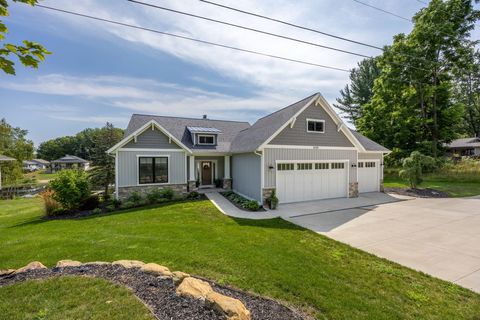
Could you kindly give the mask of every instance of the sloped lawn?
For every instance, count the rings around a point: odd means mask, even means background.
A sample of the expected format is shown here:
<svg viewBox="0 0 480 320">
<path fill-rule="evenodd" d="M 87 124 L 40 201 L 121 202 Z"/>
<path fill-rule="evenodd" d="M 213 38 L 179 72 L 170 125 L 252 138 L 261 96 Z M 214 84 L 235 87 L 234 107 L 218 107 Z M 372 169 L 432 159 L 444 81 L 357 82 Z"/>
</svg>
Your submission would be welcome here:
<svg viewBox="0 0 480 320">
<path fill-rule="evenodd" d="M 226 284 L 284 301 L 321 319 L 480 319 L 480 295 L 446 282 L 416 272 L 334 241 L 279 219 L 260 221 L 234 219 L 224 216 L 208 201 L 188 202 L 128 211 L 116 214 L 75 220 L 44 221 L 39 219 L 42 210 L 40 200 L 36 199 L 0 201 L 0 268 L 19 267 L 33 260 L 38 260 L 51 267 L 60 259 L 71 259 L 83 261 L 134 259 L 163 264 L 171 268 L 210 278 Z M 14 301 L 7 297 L 6 304 Z"/>
</svg>

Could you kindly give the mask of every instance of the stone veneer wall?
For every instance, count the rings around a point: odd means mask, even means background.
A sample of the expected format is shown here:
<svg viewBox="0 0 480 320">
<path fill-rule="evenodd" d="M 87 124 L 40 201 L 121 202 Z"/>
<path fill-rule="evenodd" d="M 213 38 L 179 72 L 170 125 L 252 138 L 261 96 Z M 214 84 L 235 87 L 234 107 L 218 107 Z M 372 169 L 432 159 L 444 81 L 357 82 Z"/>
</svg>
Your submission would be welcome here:
<svg viewBox="0 0 480 320">
<path fill-rule="evenodd" d="M 358 182 L 354 182 L 349 184 L 349 197 L 351 198 L 355 198 L 359 196 L 358 186 Z"/>
<path fill-rule="evenodd" d="M 183 194 L 188 192 L 187 184 L 172 184 L 168 185 L 152 185 L 123 187 L 119 187 L 119 197 L 120 199 L 128 197 L 131 193 L 135 191 L 139 192 L 143 195 L 145 195 L 153 189 L 160 189 L 171 188 L 175 193 L 179 194 Z"/>
<path fill-rule="evenodd" d="M 380 189 L 379 187 L 380 192 L 384 192 L 384 183 L 382 178 L 380 181 Z"/>
<path fill-rule="evenodd" d="M 223 189 L 227 190 L 231 190 L 232 188 L 232 179 L 223 179 Z"/>
<path fill-rule="evenodd" d="M 198 190 L 197 186 L 196 185 L 196 181 L 188 181 L 188 191 L 190 192 Z"/>
<path fill-rule="evenodd" d="M 263 188 L 262 191 L 262 199 L 263 205 L 267 205 L 266 199 L 269 198 L 273 190 L 275 190 L 275 188 Z"/>
</svg>

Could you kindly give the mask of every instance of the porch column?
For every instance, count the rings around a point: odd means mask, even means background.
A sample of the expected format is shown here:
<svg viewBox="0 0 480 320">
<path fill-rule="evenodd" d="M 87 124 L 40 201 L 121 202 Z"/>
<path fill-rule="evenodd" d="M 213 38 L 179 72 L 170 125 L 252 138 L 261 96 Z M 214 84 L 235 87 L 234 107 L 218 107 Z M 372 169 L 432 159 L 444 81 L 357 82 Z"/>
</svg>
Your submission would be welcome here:
<svg viewBox="0 0 480 320">
<path fill-rule="evenodd" d="M 195 157 L 192 155 L 190 155 L 189 158 L 189 181 L 195 181 Z"/>
<path fill-rule="evenodd" d="M 229 190 L 232 189 L 232 181 L 230 173 L 230 161 L 231 157 L 229 156 L 224 156 L 224 174 L 223 185 L 223 189 Z"/>
</svg>

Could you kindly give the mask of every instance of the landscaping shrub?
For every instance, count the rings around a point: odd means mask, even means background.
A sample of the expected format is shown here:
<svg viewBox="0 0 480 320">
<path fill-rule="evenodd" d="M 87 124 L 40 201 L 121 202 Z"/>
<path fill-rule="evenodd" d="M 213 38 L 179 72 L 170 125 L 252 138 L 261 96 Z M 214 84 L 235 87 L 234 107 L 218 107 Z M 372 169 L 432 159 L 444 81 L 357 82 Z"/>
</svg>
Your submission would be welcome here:
<svg viewBox="0 0 480 320">
<path fill-rule="evenodd" d="M 161 199 L 163 198 L 163 195 L 160 189 L 152 189 L 151 191 L 147 193 L 146 198 L 148 202 L 148 203 L 152 204 L 156 203 Z"/>
<path fill-rule="evenodd" d="M 121 208 L 124 209 L 128 209 L 132 208 L 136 206 L 134 202 L 130 201 L 126 201 L 122 203 Z"/>
<path fill-rule="evenodd" d="M 99 199 L 98 195 L 91 195 L 85 199 L 82 204 L 80 208 L 82 210 L 92 210 L 99 207 L 100 203 L 100 199 Z"/>
<path fill-rule="evenodd" d="M 139 192 L 135 191 L 131 193 L 127 199 L 127 202 L 129 202 L 133 203 L 133 206 L 139 206 L 141 203 L 143 199 L 142 195 Z"/>
<path fill-rule="evenodd" d="M 426 156 L 417 151 L 411 153 L 410 157 L 403 159 L 402 164 L 403 169 L 399 173 L 400 177 L 408 181 L 411 188 L 416 188 L 422 181 L 423 170 L 428 169 L 434 166 L 435 162 L 433 158 L 429 156 Z"/>
<path fill-rule="evenodd" d="M 232 191 L 227 191 L 222 193 L 220 193 L 232 202 L 243 208 L 247 210 L 253 211 L 257 211 L 261 208 L 260 207 L 257 201 L 247 199 L 240 195 L 239 195 Z"/>
<path fill-rule="evenodd" d="M 46 216 L 50 216 L 54 215 L 55 210 L 60 209 L 61 207 L 60 203 L 59 203 L 53 198 L 54 192 L 53 190 L 49 189 L 47 189 L 47 190 L 41 193 L 41 197 L 44 203 L 45 212 Z"/>
<path fill-rule="evenodd" d="M 94 210 L 93 208 L 92 214 L 101 214 L 102 212 L 103 211 L 99 208 L 95 208 Z"/>
<path fill-rule="evenodd" d="M 243 207 L 251 211 L 258 211 L 260 207 L 257 201 L 253 200 L 249 200 L 251 201 L 246 202 Z"/>
<path fill-rule="evenodd" d="M 63 170 L 59 172 L 58 177 L 50 182 L 50 188 L 54 190 L 53 198 L 61 204 L 64 209 L 71 210 L 78 209 L 86 198 L 90 196 L 90 187 L 87 174 L 85 172 L 77 170 Z"/>
<path fill-rule="evenodd" d="M 109 205 L 105 207 L 106 211 L 109 212 L 115 211 L 117 208 L 117 207 L 113 205 Z"/>
<path fill-rule="evenodd" d="M 112 199 L 111 204 L 112 205 L 116 208 L 119 208 L 121 206 L 122 202 L 121 200 L 117 199 Z"/>
<path fill-rule="evenodd" d="M 173 190 L 170 188 L 165 188 L 160 191 L 162 198 L 169 199 L 167 200 L 172 200 L 175 194 Z"/>
<path fill-rule="evenodd" d="M 191 191 L 193 192 L 188 193 L 185 198 L 188 200 L 196 200 L 200 198 L 200 194 L 196 191 Z"/>
</svg>

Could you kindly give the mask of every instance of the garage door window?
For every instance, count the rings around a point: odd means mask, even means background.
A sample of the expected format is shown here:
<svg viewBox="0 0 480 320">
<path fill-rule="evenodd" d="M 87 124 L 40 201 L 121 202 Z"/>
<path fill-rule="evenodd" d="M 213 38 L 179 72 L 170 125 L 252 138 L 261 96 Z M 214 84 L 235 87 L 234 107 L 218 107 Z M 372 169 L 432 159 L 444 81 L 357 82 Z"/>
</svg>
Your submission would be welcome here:
<svg viewBox="0 0 480 320">
<path fill-rule="evenodd" d="M 332 163 L 331 166 L 332 169 L 344 169 L 345 165 L 344 163 Z"/>
<path fill-rule="evenodd" d="M 376 163 L 374 162 L 365 162 L 365 167 L 370 168 L 374 168 L 376 165 Z"/>
<path fill-rule="evenodd" d="M 277 170 L 281 171 L 285 171 L 294 170 L 294 164 L 292 163 L 281 163 L 277 165 Z"/>
<path fill-rule="evenodd" d="M 298 163 L 297 166 L 297 170 L 312 170 L 313 166 L 313 164 L 311 163 Z"/>
<path fill-rule="evenodd" d="M 359 168 L 363 168 L 364 167 L 364 163 L 363 162 L 359 162 L 358 165 Z"/>
<path fill-rule="evenodd" d="M 320 170 L 329 169 L 329 163 L 315 163 L 315 168 L 316 170 Z"/>
</svg>

